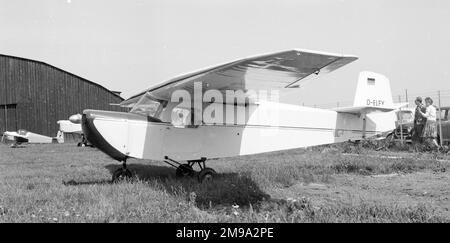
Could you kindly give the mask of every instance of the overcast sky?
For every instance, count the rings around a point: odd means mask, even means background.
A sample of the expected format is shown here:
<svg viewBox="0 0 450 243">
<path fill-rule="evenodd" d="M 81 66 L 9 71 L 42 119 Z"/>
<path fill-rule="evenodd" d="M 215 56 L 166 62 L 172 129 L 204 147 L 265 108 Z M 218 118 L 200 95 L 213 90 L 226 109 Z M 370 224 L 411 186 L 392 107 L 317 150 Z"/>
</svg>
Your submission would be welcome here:
<svg viewBox="0 0 450 243">
<path fill-rule="evenodd" d="M 318 104 L 353 100 L 358 73 L 365 70 L 379 72 L 390 78 L 393 94 L 404 93 L 405 88 L 412 94 L 441 89 L 450 91 L 450 0 L 303 0 L 284 1 L 252 0 L 245 1 L 217 0 L 168 0 L 142 1 L 48 0 L 44 1 L 0 0 L 0 53 L 40 60 L 81 76 L 113 90 L 122 91 L 125 98 L 179 74 L 243 57 L 286 49 L 299 48 L 357 55 L 359 60 L 307 85 L 286 100 L 292 103 Z"/>
</svg>

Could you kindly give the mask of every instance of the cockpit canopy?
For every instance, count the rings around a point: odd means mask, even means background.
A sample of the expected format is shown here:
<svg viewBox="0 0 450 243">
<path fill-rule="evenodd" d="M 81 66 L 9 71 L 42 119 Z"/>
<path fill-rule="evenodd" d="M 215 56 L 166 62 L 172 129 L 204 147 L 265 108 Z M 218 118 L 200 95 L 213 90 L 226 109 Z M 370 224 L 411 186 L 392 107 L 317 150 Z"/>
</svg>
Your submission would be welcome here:
<svg viewBox="0 0 450 243">
<path fill-rule="evenodd" d="M 147 92 L 145 94 L 136 97 L 125 101 L 120 104 L 122 107 L 131 108 L 130 112 L 133 113 L 151 117 L 158 117 L 160 112 L 161 112 L 165 102 L 154 98 Z"/>
</svg>

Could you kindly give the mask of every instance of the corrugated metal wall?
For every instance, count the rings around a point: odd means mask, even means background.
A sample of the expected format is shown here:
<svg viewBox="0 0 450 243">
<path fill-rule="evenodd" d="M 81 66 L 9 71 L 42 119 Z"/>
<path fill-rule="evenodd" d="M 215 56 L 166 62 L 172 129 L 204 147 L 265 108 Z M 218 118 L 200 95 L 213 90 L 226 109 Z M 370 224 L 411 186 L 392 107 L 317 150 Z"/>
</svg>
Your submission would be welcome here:
<svg viewBox="0 0 450 243">
<path fill-rule="evenodd" d="M 77 113 L 81 113 L 85 109 L 96 109 L 118 111 L 126 111 L 118 106 L 111 106 L 110 103 L 120 103 L 123 99 L 101 86 L 75 75 L 42 62 L 4 55 L 0 55 L 0 106 L 5 105 L 16 105 L 16 123 L 18 129 L 23 129 L 49 136 L 55 136 L 58 129 L 57 120 L 67 120 L 69 116 Z M 0 132 L 3 132 L 4 128 L 0 127 Z"/>
</svg>

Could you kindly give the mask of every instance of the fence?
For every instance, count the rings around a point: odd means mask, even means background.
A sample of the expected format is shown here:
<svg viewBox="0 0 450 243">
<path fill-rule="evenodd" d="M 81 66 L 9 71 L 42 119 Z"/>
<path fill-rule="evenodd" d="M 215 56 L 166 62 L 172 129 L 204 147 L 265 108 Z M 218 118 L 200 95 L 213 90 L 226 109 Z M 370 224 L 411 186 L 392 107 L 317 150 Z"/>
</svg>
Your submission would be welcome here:
<svg viewBox="0 0 450 243">
<path fill-rule="evenodd" d="M 433 99 L 433 104 L 438 108 L 437 121 L 438 119 L 437 129 L 440 136 L 440 142 L 442 147 L 443 143 L 450 142 L 450 101 L 450 90 L 446 90 L 432 91 L 417 93 L 409 93 L 407 89 L 402 94 L 398 94 L 393 96 L 394 103 L 408 103 L 407 107 L 412 108 L 416 107 L 414 102 L 417 97 L 422 97 L 422 99 L 429 97 Z M 304 103 L 301 105 L 325 109 L 330 109 L 340 107 L 349 107 L 353 105 L 353 101 L 348 100 L 344 101 L 339 101 L 328 103 L 308 105 Z M 401 139 L 403 143 L 403 133 Z M 402 127 L 400 130 L 403 131 Z M 402 125 L 400 122 L 400 126 Z"/>
</svg>

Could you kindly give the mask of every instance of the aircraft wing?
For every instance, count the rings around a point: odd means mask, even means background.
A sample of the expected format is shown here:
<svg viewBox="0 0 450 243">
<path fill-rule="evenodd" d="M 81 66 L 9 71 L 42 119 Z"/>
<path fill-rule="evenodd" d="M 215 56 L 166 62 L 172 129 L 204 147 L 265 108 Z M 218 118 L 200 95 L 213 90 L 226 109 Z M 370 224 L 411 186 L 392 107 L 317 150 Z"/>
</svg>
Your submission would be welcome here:
<svg viewBox="0 0 450 243">
<path fill-rule="evenodd" d="M 240 90 L 246 92 L 250 90 L 269 90 L 285 88 L 298 88 L 303 81 L 312 77 L 317 77 L 335 70 L 358 59 L 354 56 L 295 49 L 256 56 L 242 59 L 208 68 L 198 71 L 180 76 L 154 86 L 122 102 L 121 105 L 126 106 L 130 106 L 139 100 L 139 97 L 147 92 L 156 99 L 165 100 L 169 100 L 173 91 L 181 89 L 185 90 L 192 94 L 194 90 L 194 83 L 201 82 L 202 92 L 212 89 L 217 90 L 224 93 L 226 89 L 235 91 Z"/>
<path fill-rule="evenodd" d="M 21 135 L 18 133 L 14 131 L 14 132 L 5 131 L 3 134 L 6 136 L 15 137 L 26 138 L 25 136 Z"/>
</svg>

